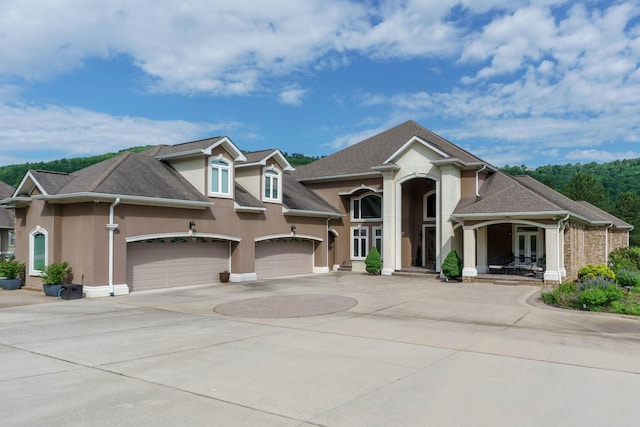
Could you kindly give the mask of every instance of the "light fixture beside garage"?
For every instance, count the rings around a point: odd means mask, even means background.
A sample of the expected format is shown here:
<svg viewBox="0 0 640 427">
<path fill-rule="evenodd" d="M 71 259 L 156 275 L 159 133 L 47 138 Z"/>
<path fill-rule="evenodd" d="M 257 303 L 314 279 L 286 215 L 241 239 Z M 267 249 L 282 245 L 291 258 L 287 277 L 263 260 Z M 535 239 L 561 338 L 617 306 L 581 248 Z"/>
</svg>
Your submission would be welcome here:
<svg viewBox="0 0 640 427">
<path fill-rule="evenodd" d="M 294 236 L 296 235 L 296 227 L 295 225 L 291 225 L 291 235 Z"/>
<path fill-rule="evenodd" d="M 189 223 L 189 230 L 191 233 L 196 232 L 196 225 L 195 220 L 191 220 Z"/>
</svg>

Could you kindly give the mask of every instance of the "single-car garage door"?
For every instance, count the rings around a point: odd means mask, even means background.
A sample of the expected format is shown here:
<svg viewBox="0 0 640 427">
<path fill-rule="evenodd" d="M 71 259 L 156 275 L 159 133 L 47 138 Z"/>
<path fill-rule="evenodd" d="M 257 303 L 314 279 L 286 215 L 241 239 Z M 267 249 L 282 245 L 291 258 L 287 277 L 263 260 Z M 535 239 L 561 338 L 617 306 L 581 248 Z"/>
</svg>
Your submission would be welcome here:
<svg viewBox="0 0 640 427">
<path fill-rule="evenodd" d="M 164 239 L 141 242 L 133 242 L 128 244 L 127 251 L 127 280 L 131 289 L 136 291 L 181 286 L 213 283 L 219 281 L 219 272 L 229 270 L 229 246 L 227 242 L 212 241 L 201 239 L 195 242 L 185 239 L 174 239 L 170 241 Z"/>
<path fill-rule="evenodd" d="M 284 240 L 282 241 L 269 241 L 256 243 L 256 259 L 255 264 L 256 274 L 258 278 L 265 278 L 281 276 L 313 273 L 313 249 L 314 245 L 312 241 L 298 241 Z"/>
</svg>

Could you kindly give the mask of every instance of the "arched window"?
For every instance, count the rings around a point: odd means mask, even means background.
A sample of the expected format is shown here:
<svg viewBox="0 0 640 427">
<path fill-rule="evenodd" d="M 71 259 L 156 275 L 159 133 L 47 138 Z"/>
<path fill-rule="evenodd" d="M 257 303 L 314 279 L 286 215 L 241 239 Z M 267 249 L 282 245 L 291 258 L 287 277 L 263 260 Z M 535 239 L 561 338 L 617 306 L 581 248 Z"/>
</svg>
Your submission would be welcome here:
<svg viewBox="0 0 640 427">
<path fill-rule="evenodd" d="M 426 221 L 435 221 L 437 216 L 436 193 L 437 192 L 433 191 L 428 193 L 424 195 L 423 219 Z"/>
<path fill-rule="evenodd" d="M 47 245 L 48 235 L 47 231 L 38 226 L 38 227 L 30 232 L 29 237 L 29 275 L 34 276 L 39 276 L 41 272 L 48 263 L 48 252 Z"/>
<path fill-rule="evenodd" d="M 217 196 L 231 196 L 231 187 L 233 180 L 231 164 L 226 160 L 220 157 L 210 160 L 210 195 Z"/>
<path fill-rule="evenodd" d="M 379 195 L 373 194 L 368 194 L 358 198 L 352 198 L 352 220 L 381 220 L 382 216 L 382 199 Z"/>
<path fill-rule="evenodd" d="M 265 201 L 278 202 L 281 200 L 281 172 L 274 168 L 265 169 L 263 176 L 263 198 Z"/>
</svg>

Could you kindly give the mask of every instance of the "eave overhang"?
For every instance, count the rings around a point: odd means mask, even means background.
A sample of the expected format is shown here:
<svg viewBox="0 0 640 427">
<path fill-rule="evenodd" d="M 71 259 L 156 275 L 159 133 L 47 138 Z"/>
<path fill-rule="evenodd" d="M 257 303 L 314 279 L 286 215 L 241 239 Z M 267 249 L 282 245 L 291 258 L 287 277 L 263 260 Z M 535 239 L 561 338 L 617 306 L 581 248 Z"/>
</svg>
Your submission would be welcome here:
<svg viewBox="0 0 640 427">
<path fill-rule="evenodd" d="M 266 207 L 256 207 L 242 206 L 240 205 L 236 202 L 234 202 L 234 211 L 236 212 L 249 213 L 261 213 L 266 211 Z"/>
<path fill-rule="evenodd" d="M 136 205 L 166 207 L 171 207 L 191 209 L 205 209 L 214 206 L 214 202 L 206 201 L 196 201 L 149 197 L 99 193 L 83 192 L 78 193 L 53 195 L 43 195 L 33 196 L 32 199 L 37 200 L 44 200 L 52 204 L 59 204 L 80 203 L 93 202 L 98 203 L 103 202 L 112 203 L 116 198 L 120 198 L 120 203 Z"/>
<path fill-rule="evenodd" d="M 319 182 L 317 183 L 325 182 L 329 182 L 345 180 L 353 180 L 367 178 L 379 178 L 382 176 L 381 172 L 366 172 L 364 173 L 348 174 L 328 176 L 308 178 L 302 178 L 296 180 L 299 182 L 304 183 L 308 183 Z"/>
<path fill-rule="evenodd" d="M 283 209 L 283 215 L 291 216 L 310 217 L 335 218 L 340 218 L 346 215 L 334 212 L 324 212 L 320 211 L 306 210 L 290 209 L 283 206 L 282 211 Z"/>
</svg>

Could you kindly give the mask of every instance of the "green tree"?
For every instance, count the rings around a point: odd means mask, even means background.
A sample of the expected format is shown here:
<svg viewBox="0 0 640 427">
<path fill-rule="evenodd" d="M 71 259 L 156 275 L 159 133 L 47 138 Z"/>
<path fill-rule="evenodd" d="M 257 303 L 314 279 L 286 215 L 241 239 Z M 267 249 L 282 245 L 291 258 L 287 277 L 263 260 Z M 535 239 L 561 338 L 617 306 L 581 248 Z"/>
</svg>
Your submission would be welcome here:
<svg viewBox="0 0 640 427">
<path fill-rule="evenodd" d="M 577 172 L 563 188 L 563 194 L 572 199 L 578 201 L 585 201 L 590 203 L 593 205 L 605 210 L 609 208 L 609 197 L 607 191 L 597 178 L 590 174 L 582 172 Z"/>
<path fill-rule="evenodd" d="M 634 192 L 629 191 L 618 194 L 613 210 L 613 215 L 634 226 L 634 228 L 630 234 L 630 245 L 635 246 L 640 246 L 640 196 Z"/>
</svg>

